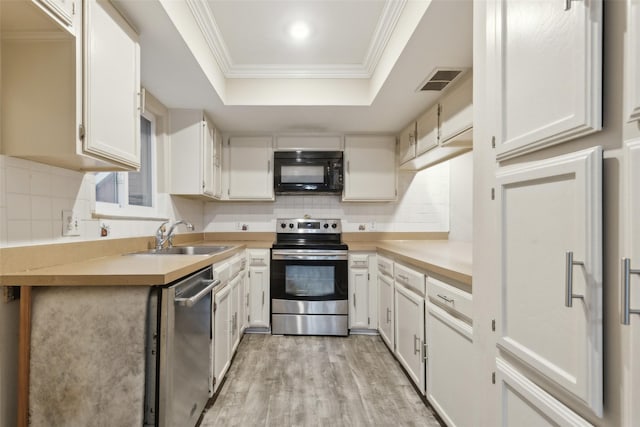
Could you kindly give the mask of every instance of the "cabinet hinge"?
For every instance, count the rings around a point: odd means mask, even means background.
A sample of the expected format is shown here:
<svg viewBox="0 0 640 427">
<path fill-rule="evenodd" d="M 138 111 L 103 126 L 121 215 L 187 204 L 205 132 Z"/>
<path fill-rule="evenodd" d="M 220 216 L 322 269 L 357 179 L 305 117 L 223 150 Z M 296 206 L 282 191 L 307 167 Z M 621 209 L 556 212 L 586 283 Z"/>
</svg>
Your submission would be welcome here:
<svg viewBox="0 0 640 427">
<path fill-rule="evenodd" d="M 370 321 L 370 317 L 368 317 L 367 325 L 368 324 L 369 326 L 371 322 Z"/>
<path fill-rule="evenodd" d="M 80 124 L 79 127 L 78 131 L 79 139 L 84 139 L 85 135 L 85 129 L 83 124 Z"/>
<path fill-rule="evenodd" d="M 250 322 L 250 315 L 248 315 L 247 320 L 248 318 L 248 322 Z"/>
<path fill-rule="evenodd" d="M 205 183 L 203 180 L 202 185 L 202 189 L 205 189 Z"/>
<path fill-rule="evenodd" d="M 396 187 L 395 192 L 395 196 L 397 197 L 398 196 L 398 192 Z"/>
<path fill-rule="evenodd" d="M 249 279 L 251 276 L 251 272 L 249 269 L 248 274 Z"/>
<path fill-rule="evenodd" d="M 495 148 L 496 146 L 495 136 L 492 136 L 491 140 L 491 144 L 492 148 Z"/>
<path fill-rule="evenodd" d="M 214 377 L 212 381 L 212 387 L 213 385 L 215 389 L 215 385 L 217 381 L 215 377 Z"/>
<path fill-rule="evenodd" d="M 495 200 L 495 188 L 492 188 L 491 191 L 491 200 Z"/>
<path fill-rule="evenodd" d="M 213 307 L 213 312 L 215 313 L 217 310 L 217 303 L 214 302 Z"/>
<path fill-rule="evenodd" d="M 230 196 L 230 189 L 227 189 L 228 196 Z"/>
<path fill-rule="evenodd" d="M 426 361 L 428 360 L 428 346 L 426 342 L 424 342 L 423 345 L 423 360 Z"/>
<path fill-rule="evenodd" d="M 370 281 L 370 275 L 371 274 L 367 273 L 367 280 Z"/>
<path fill-rule="evenodd" d="M 76 11 L 75 2 L 73 2 L 72 5 L 72 14 L 75 15 Z"/>
<path fill-rule="evenodd" d="M 494 331 L 496 330 L 496 322 L 494 318 L 491 323 L 491 330 Z"/>
<path fill-rule="evenodd" d="M 496 376 L 495 372 L 492 372 L 492 384 L 495 384 L 496 382 Z"/>
</svg>

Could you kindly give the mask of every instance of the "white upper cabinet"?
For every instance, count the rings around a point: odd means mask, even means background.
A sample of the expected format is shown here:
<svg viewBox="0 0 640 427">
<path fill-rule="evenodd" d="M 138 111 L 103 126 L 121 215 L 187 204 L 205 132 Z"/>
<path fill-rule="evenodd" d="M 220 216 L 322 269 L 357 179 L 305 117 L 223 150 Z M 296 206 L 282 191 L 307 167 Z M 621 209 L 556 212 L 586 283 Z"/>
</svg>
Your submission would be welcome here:
<svg viewBox="0 0 640 427">
<path fill-rule="evenodd" d="M 629 275 L 626 279 L 624 273 L 622 279 L 622 312 L 623 334 L 630 344 L 623 354 L 625 369 L 623 383 L 625 395 L 623 413 L 623 426 L 635 426 L 640 425 L 640 373 L 640 313 L 640 274 L 634 274 L 630 272 L 640 270 L 640 210 L 640 139 L 625 143 L 624 154 L 624 201 L 623 258 L 628 259 Z M 625 310 L 630 310 L 629 315 L 625 317 Z"/>
<path fill-rule="evenodd" d="M 494 57 L 489 56 L 488 63 L 498 67 L 489 74 L 494 75 L 500 132 L 496 136 L 498 160 L 505 159 L 570 140 L 602 129 L 602 0 L 580 1 L 545 0 L 535 1 L 499 0 L 495 10 L 496 38 Z"/>
<path fill-rule="evenodd" d="M 459 146 L 472 147 L 473 112 L 473 78 L 472 73 L 469 72 L 449 91 L 444 95 L 440 102 L 440 145 L 445 146 Z"/>
<path fill-rule="evenodd" d="M 221 146 L 220 135 L 211 122 L 204 114 L 202 110 L 177 109 L 170 111 L 171 155 L 169 160 L 171 165 L 171 194 L 187 196 L 194 196 L 208 198 L 221 198 L 221 185 L 220 162 L 217 156 Z"/>
<path fill-rule="evenodd" d="M 36 2 L 18 0 L 3 3 L 2 60 L 2 154 L 76 170 L 133 170 L 140 166 L 140 111 L 139 48 L 137 35 L 109 2 L 92 0 L 72 3 L 66 0 L 51 0 Z M 64 13 L 70 7 L 72 14 L 72 25 L 66 25 Z"/>
<path fill-rule="evenodd" d="M 438 119 L 439 121 L 439 106 L 435 105 L 418 118 L 417 122 L 416 137 L 416 155 L 420 155 L 438 146 L 439 139 Z"/>
<path fill-rule="evenodd" d="M 399 135 L 399 160 L 400 164 L 404 163 L 415 158 L 416 154 L 416 122 L 412 121 Z M 437 115 L 436 117 L 436 127 L 437 125 Z"/>
<path fill-rule="evenodd" d="M 273 181 L 273 152 L 271 136 L 256 136 L 252 137 L 231 137 L 228 144 L 229 150 L 229 184 L 228 195 L 229 199 L 242 200 L 274 200 Z"/>
<path fill-rule="evenodd" d="M 340 135 L 278 135 L 275 140 L 275 150 L 287 151 L 296 150 L 325 151 L 343 151 L 343 137 Z"/>
<path fill-rule="evenodd" d="M 552 393 L 567 393 L 599 416 L 603 413 L 602 278 L 602 148 L 596 147 L 563 156 L 501 168 L 497 174 L 497 196 L 499 215 L 500 303 L 498 348 L 538 375 L 554 384 Z"/>
<path fill-rule="evenodd" d="M 397 195 L 396 184 L 396 141 L 394 136 L 346 136 L 344 156 L 345 182 L 342 201 L 388 201 L 395 200 Z"/>
<path fill-rule="evenodd" d="M 135 168 L 140 166 L 140 53 L 137 35 L 113 6 L 106 0 L 86 0 L 85 5 L 85 62 L 84 97 L 85 101 L 84 148 L 88 153 Z"/>
<path fill-rule="evenodd" d="M 625 73 L 626 78 L 624 95 L 626 99 L 627 112 L 626 113 L 629 121 L 640 120 L 640 80 L 638 77 L 640 74 L 640 0 L 627 0 L 627 14 L 628 18 L 625 45 L 626 49 L 625 56 L 625 64 L 626 68 Z"/>
</svg>

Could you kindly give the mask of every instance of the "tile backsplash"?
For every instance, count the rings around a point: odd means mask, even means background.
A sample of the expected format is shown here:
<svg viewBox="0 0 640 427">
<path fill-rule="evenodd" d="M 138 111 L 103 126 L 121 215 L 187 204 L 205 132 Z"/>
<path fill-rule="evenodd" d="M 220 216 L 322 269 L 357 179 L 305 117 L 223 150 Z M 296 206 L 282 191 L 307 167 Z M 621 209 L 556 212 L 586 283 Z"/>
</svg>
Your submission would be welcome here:
<svg viewBox="0 0 640 427">
<path fill-rule="evenodd" d="M 248 231 L 275 231 L 275 218 L 297 218 L 306 215 L 319 218 L 342 218 L 343 231 L 349 232 L 362 231 L 386 231 L 445 232 L 449 231 L 449 166 L 447 162 L 417 173 L 400 171 L 398 175 L 398 199 L 394 202 L 371 203 L 359 202 L 341 202 L 339 196 L 276 196 L 276 202 L 212 202 L 205 205 L 204 221 L 207 232 L 217 232 L 240 231 L 245 225 Z"/>
</svg>

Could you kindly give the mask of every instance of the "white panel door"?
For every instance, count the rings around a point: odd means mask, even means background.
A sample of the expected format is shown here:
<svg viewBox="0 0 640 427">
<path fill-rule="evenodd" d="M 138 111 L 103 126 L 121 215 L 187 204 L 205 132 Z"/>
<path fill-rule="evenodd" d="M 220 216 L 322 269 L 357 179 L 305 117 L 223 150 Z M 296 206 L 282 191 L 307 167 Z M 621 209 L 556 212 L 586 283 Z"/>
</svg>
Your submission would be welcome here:
<svg viewBox="0 0 640 427">
<path fill-rule="evenodd" d="M 396 141 L 394 136 L 346 136 L 345 143 L 344 161 L 345 165 L 345 179 L 343 201 L 384 201 L 395 200 L 396 196 Z"/>
<path fill-rule="evenodd" d="M 596 414 L 600 416 L 603 410 L 602 333 L 602 148 L 594 148 L 545 160 L 505 167 L 497 172 L 500 238 L 501 288 L 500 298 L 501 312 L 499 347 L 562 388 L 580 400 Z M 574 257 L 571 265 L 570 253 Z"/>
<path fill-rule="evenodd" d="M 625 176 L 623 199 L 625 204 L 624 211 L 624 246 L 623 257 L 629 259 L 629 270 L 640 270 L 640 139 L 626 143 L 624 148 Z M 623 379 L 624 383 L 624 426 L 632 427 L 640 425 L 640 362 L 640 315 L 636 313 L 631 313 L 626 320 L 622 315 L 623 325 L 623 333 L 628 342 L 628 348 L 623 356 L 625 366 Z M 624 278 L 621 293 L 623 297 L 622 310 L 627 306 L 631 310 L 640 310 L 640 274 L 630 274 L 628 278 L 628 302 L 624 298 Z"/>
<path fill-rule="evenodd" d="M 378 297 L 379 309 L 378 314 L 379 328 L 379 332 L 383 340 L 391 350 L 394 350 L 394 305 L 393 301 L 394 295 L 394 288 L 393 279 L 378 274 Z"/>
<path fill-rule="evenodd" d="M 425 321 L 426 340 L 428 344 L 426 382 L 427 398 L 449 427 L 474 427 L 474 416 L 473 411 L 468 409 L 473 406 L 475 396 L 474 389 L 470 385 L 470 379 L 474 374 L 472 329 L 470 325 L 455 317 L 433 303 L 426 302 L 427 315 Z"/>
<path fill-rule="evenodd" d="M 230 342 L 229 346 L 230 350 L 230 358 L 234 353 L 239 341 L 240 336 L 239 331 L 239 309 L 241 296 L 240 293 L 240 275 L 238 275 L 230 283 L 231 290 L 230 301 Z"/>
<path fill-rule="evenodd" d="M 202 179 L 202 192 L 207 195 L 214 196 L 214 174 L 215 154 L 214 135 L 215 129 L 205 116 L 203 117 L 202 124 L 203 154 L 201 159 L 202 163 L 203 178 Z"/>
<path fill-rule="evenodd" d="M 626 99 L 627 113 L 629 121 L 640 120 L 640 78 L 638 77 L 640 74 L 640 0 L 627 0 L 627 30 L 625 34 L 625 65 L 626 69 L 625 72 L 626 78 L 624 95 Z"/>
<path fill-rule="evenodd" d="M 271 136 L 260 136 L 256 137 L 234 137 L 229 140 L 229 199 L 257 200 L 274 200 L 273 183 L 273 153 Z"/>
<path fill-rule="evenodd" d="M 369 328 L 368 317 L 369 319 L 368 297 L 369 285 L 368 268 L 349 268 L 349 280 L 348 284 L 349 290 L 349 328 L 358 329 Z"/>
<path fill-rule="evenodd" d="M 439 140 L 439 119 L 439 106 L 435 105 L 418 118 L 417 122 L 416 139 L 416 154 L 420 155 L 438 146 Z"/>
<path fill-rule="evenodd" d="M 412 121 L 400 134 L 399 139 L 399 163 L 401 164 L 408 161 L 413 159 L 416 155 L 416 122 Z"/>
<path fill-rule="evenodd" d="M 218 388 L 230 364 L 230 335 L 231 329 L 230 314 L 230 293 L 231 289 L 228 285 L 214 294 L 215 307 L 214 314 L 214 332 L 213 343 L 214 347 L 213 351 L 214 355 L 213 366 L 213 377 L 216 381 L 214 391 Z"/>
<path fill-rule="evenodd" d="M 500 413 L 501 419 L 499 427 L 588 427 L 592 425 L 532 382 L 502 359 L 497 359 L 497 373 L 496 378 L 497 384 L 500 388 L 500 397 L 503 407 Z"/>
<path fill-rule="evenodd" d="M 494 58 L 489 59 L 496 67 L 494 74 L 497 83 L 498 121 L 503 125 L 497 138 L 499 159 L 507 158 L 566 141 L 602 129 L 602 0 L 579 1 L 565 0 L 500 0 L 496 11 L 497 39 Z"/>
<path fill-rule="evenodd" d="M 115 161 L 131 168 L 138 168 L 140 164 L 140 116 L 139 103 L 140 81 L 140 53 L 137 35 L 112 5 L 107 0 L 85 0 L 85 69 L 84 106 L 85 112 L 84 125 L 85 129 L 84 146 L 85 151 L 96 156 Z"/>
<path fill-rule="evenodd" d="M 457 85 L 444 95 L 440 103 L 440 115 L 439 119 L 440 131 L 440 144 L 444 146 L 472 146 L 472 142 L 471 137 L 461 138 L 461 135 L 473 128 L 473 77 L 470 71 Z M 457 141 L 460 139 L 465 141 Z"/>
<path fill-rule="evenodd" d="M 396 284 L 395 289 L 395 334 L 396 356 L 407 372 L 414 383 L 424 395 L 425 392 L 425 365 L 423 352 L 424 336 L 424 309 L 425 303 L 423 297 L 404 287 Z"/>
<path fill-rule="evenodd" d="M 249 326 L 254 327 L 269 327 L 270 323 L 269 274 L 269 266 L 251 266 L 249 270 L 250 304 L 250 319 Z"/>
</svg>

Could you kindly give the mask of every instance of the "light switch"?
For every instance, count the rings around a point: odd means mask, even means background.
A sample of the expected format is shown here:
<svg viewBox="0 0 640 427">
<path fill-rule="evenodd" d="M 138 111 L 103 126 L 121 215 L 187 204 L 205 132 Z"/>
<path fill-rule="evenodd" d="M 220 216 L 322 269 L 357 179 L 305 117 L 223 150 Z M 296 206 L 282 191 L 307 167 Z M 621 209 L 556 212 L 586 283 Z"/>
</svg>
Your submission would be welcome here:
<svg viewBox="0 0 640 427">
<path fill-rule="evenodd" d="M 80 236 L 79 221 L 78 215 L 74 211 L 70 210 L 62 210 L 62 236 Z"/>
</svg>

